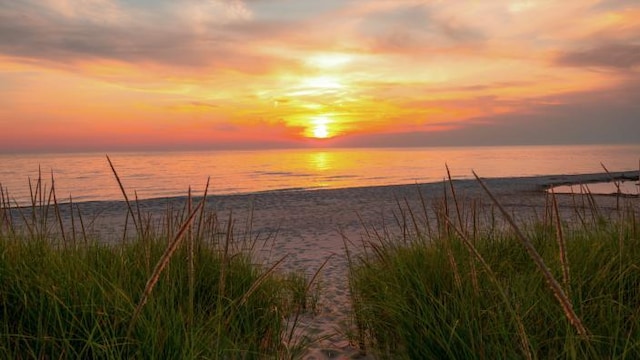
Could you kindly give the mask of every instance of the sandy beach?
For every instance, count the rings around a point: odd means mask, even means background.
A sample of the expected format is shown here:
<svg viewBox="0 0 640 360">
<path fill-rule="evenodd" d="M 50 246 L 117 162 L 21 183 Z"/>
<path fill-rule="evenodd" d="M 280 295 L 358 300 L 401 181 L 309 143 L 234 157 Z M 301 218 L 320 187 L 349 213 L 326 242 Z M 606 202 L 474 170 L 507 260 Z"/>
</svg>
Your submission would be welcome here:
<svg viewBox="0 0 640 360">
<path fill-rule="evenodd" d="M 350 321 L 350 305 L 347 278 L 348 265 L 344 249 L 346 239 L 353 244 L 354 252 L 365 236 L 363 224 L 380 228 L 385 223 L 391 231 L 398 229 L 394 215 L 402 211 L 398 205 L 405 209 L 409 206 L 422 214 L 421 196 L 426 202 L 429 216 L 433 215 L 433 206 L 442 199 L 450 184 L 439 183 L 368 187 L 326 190 L 269 192 L 244 195 L 210 196 L 207 203 L 208 208 L 217 211 L 221 219 L 226 219 L 231 211 L 236 222 L 236 231 L 244 231 L 246 221 L 252 216 L 252 234 L 278 234 L 269 246 L 259 248 L 256 254 L 258 260 L 268 265 L 286 256 L 280 268 L 284 271 L 304 271 L 310 278 L 329 257 L 318 278 L 319 297 L 315 314 L 307 314 L 302 318 L 296 336 L 317 339 L 304 359 L 335 359 L 370 358 L 349 341 Z M 543 215 L 546 202 L 545 189 L 557 185 L 607 181 L 611 178 L 638 180 L 638 171 L 607 174 L 558 175 L 518 178 L 504 178 L 486 179 L 486 184 L 507 210 L 514 214 L 517 221 L 526 222 Z M 87 202 L 78 204 L 87 224 L 91 220 L 93 230 L 103 239 L 117 241 L 122 237 L 126 213 L 126 203 L 119 201 L 104 202 Z M 476 202 L 481 209 L 492 207 L 489 199 L 475 180 L 454 180 L 454 184 L 459 200 Z M 171 207 L 178 209 L 184 205 L 186 197 L 178 198 L 144 200 L 139 202 L 143 213 L 159 218 Z M 569 219 L 572 215 L 574 203 L 572 195 L 558 195 L 561 213 Z M 598 195 L 595 200 L 604 213 L 616 209 L 616 196 Z M 637 208 L 640 203 L 639 197 L 624 197 Z"/>
</svg>

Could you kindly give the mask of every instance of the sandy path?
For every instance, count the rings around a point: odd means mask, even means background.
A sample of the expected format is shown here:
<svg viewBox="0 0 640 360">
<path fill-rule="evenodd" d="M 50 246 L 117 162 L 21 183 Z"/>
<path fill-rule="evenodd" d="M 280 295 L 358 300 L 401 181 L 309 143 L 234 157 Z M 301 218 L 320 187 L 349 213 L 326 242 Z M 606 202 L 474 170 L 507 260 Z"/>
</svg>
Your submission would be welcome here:
<svg viewBox="0 0 640 360">
<path fill-rule="evenodd" d="M 422 208 L 418 191 L 422 193 L 429 209 L 443 198 L 443 183 L 432 184 L 370 187 L 329 190 L 261 193 L 248 195 L 222 196 L 211 196 L 207 206 L 219 212 L 221 218 L 225 219 L 229 211 L 233 210 L 234 217 L 241 225 L 249 215 L 249 209 L 253 208 L 253 232 L 267 233 L 279 230 L 272 248 L 264 249 L 258 255 L 270 263 L 286 255 L 282 270 L 305 271 L 310 277 L 327 258 L 331 257 L 320 275 L 320 296 L 318 303 L 317 314 L 303 316 L 297 336 L 323 337 L 312 347 L 304 359 L 333 359 L 370 358 L 360 354 L 358 349 L 350 344 L 345 333 L 348 329 L 350 305 L 347 278 L 348 267 L 344 249 L 343 235 L 357 244 L 363 237 L 363 229 L 360 219 L 366 224 L 388 224 L 391 229 L 396 228 L 393 212 L 398 212 L 398 198 L 404 205 L 405 198 L 411 208 L 417 211 Z M 487 184 L 503 205 L 521 221 L 526 221 L 544 212 L 545 201 L 544 188 L 550 185 L 609 180 L 608 174 L 488 179 Z M 79 204 L 83 214 L 98 214 L 93 226 L 100 235 L 116 241 L 121 237 L 127 207 L 121 202 L 88 202 Z M 482 206 L 489 206 L 490 202 L 475 180 L 454 181 L 457 194 L 460 199 L 479 201 Z M 176 209 L 183 205 L 185 198 L 145 200 L 141 202 L 143 212 L 161 216 L 171 203 Z M 567 217 L 572 216 L 572 201 L 570 195 L 559 196 L 561 209 Z M 615 208 L 616 200 L 611 196 L 598 196 L 598 203 L 603 210 L 608 211 Z M 614 173 L 615 177 L 637 178 L 637 172 Z M 638 198 L 632 199 L 637 207 Z"/>
</svg>

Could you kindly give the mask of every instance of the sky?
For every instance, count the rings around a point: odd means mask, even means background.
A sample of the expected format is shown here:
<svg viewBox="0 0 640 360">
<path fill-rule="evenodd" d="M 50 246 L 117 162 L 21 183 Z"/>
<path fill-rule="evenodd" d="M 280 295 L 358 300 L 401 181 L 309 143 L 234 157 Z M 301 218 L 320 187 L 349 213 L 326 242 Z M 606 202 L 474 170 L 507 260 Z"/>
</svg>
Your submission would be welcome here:
<svg viewBox="0 0 640 360">
<path fill-rule="evenodd" d="M 0 0 L 0 152 L 43 151 L 235 149 L 321 147 L 640 143 L 640 2 L 636 0 L 518 0 L 514 1 L 464 0 L 101 0 Z"/>
</svg>

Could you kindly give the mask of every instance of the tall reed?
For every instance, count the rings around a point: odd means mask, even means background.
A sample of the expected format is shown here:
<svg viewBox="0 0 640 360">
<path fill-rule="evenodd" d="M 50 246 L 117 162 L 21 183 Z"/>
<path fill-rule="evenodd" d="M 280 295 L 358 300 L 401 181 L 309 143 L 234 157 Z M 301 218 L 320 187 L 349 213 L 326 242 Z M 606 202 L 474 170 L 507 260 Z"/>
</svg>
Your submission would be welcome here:
<svg viewBox="0 0 640 360">
<path fill-rule="evenodd" d="M 299 310 L 299 278 L 276 271 L 282 260 L 268 266 L 256 265 L 247 245 L 233 239 L 233 218 L 220 222 L 217 214 L 205 208 L 206 195 L 193 207 L 186 203 L 187 214 L 180 215 L 168 210 L 161 221 L 168 226 L 156 226 L 150 214 L 143 214 L 139 201 L 127 204 L 128 217 L 135 220 L 137 240 L 112 244 L 90 236 L 78 208 L 76 215 L 71 200 L 66 215 L 62 214 L 63 204 L 58 203 L 54 185 L 47 191 L 45 182 L 40 178 L 30 183 L 32 201 L 28 208 L 11 207 L 7 189 L 1 190 L 0 227 L 0 358 L 213 358 L 228 359 L 289 358 L 302 354 L 304 344 L 286 340 L 291 324 L 289 318 Z M 74 239 L 76 218 L 80 222 L 84 241 L 78 244 Z M 125 189 L 109 158 L 110 165 L 125 198 Z M 189 240 L 186 247 L 181 244 L 186 236 Z M 218 241 L 221 235 L 228 240 Z"/>
<path fill-rule="evenodd" d="M 365 229 L 364 252 L 357 256 L 353 249 L 355 245 L 344 241 L 350 263 L 350 283 L 358 341 L 362 347 L 382 359 L 462 358 L 467 359 L 508 358 L 640 358 L 640 279 L 637 262 L 640 257 L 640 235 L 637 229 L 638 215 L 635 203 L 629 202 L 623 216 L 604 217 L 605 213 L 596 205 L 595 198 L 584 200 L 592 206 L 579 212 L 583 218 L 596 217 L 596 222 L 563 222 L 556 203 L 551 205 L 553 222 L 517 224 L 487 188 L 487 195 L 494 205 L 483 206 L 488 212 L 477 211 L 477 202 L 461 202 L 449 178 L 453 207 L 445 199 L 435 203 L 423 217 L 436 216 L 444 231 L 398 231 L 370 228 Z M 492 210 L 494 206 L 504 216 L 509 227 L 495 226 Z M 411 209 L 403 209 L 406 219 L 398 219 L 399 223 L 415 221 Z M 413 223 L 407 229 L 422 229 L 427 225 Z M 487 186 L 479 179 L 479 187 Z"/>
</svg>

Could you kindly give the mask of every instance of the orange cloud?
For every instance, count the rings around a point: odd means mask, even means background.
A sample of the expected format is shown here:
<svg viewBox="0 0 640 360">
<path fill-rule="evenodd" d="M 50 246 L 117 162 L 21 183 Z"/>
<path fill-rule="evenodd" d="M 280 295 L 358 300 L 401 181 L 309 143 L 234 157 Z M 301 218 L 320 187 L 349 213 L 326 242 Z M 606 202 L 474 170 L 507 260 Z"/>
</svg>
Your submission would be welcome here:
<svg viewBox="0 0 640 360">
<path fill-rule="evenodd" d="M 633 1 L 588 1 L 434 2 L 412 0 L 259 2 L 253 1 L 128 1 L 95 0 L 78 3 L 66 0 L 49 0 L 37 3 L 17 1 L 0 10 L 0 124 L 8 141 L 0 145 L 2 149 L 110 147 L 241 147 L 349 144 L 349 139 L 435 132 L 448 133 L 481 126 L 512 128 L 511 119 L 567 111 L 576 122 L 584 121 L 582 94 L 621 94 L 624 102 L 589 98 L 603 109 L 622 103 L 614 112 L 629 134 L 627 118 L 637 118 L 637 111 L 628 110 L 640 81 L 640 49 L 636 35 L 640 29 L 640 5 Z M 517 124 L 535 127 L 539 118 Z M 334 140 L 313 141 L 314 137 Z"/>
</svg>

